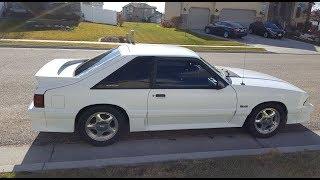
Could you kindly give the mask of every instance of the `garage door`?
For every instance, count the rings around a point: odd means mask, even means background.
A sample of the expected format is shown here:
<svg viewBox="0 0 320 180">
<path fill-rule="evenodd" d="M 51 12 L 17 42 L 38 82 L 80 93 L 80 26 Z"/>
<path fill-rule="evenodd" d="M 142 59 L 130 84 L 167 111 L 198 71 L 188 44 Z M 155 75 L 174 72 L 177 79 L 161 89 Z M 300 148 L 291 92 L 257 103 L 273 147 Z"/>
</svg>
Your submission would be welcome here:
<svg viewBox="0 0 320 180">
<path fill-rule="evenodd" d="M 191 8 L 189 9 L 188 22 L 188 29 L 204 29 L 204 28 L 209 22 L 210 10 L 206 8 Z"/>
<path fill-rule="evenodd" d="M 251 23 L 255 21 L 256 13 L 256 11 L 254 10 L 250 10 L 232 9 L 222 9 L 219 15 L 219 20 L 224 21 L 232 21 L 237 22 L 242 24 L 246 27 L 248 27 L 250 24 Z"/>
</svg>

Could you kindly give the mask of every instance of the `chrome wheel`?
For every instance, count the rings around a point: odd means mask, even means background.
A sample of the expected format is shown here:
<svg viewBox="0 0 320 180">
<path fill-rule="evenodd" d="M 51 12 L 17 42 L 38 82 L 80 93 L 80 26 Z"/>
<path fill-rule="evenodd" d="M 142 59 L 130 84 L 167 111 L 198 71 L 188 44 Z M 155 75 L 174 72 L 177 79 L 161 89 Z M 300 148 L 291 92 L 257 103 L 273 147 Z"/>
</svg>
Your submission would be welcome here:
<svg viewBox="0 0 320 180">
<path fill-rule="evenodd" d="M 255 118 L 255 120 L 254 125 L 257 131 L 262 134 L 268 134 L 276 130 L 280 123 L 280 114 L 276 109 L 272 108 L 265 108 L 259 112 Z"/>
<path fill-rule="evenodd" d="M 117 132 L 119 128 L 118 120 L 115 117 L 115 116 L 109 113 L 105 112 L 99 112 L 92 114 L 87 120 L 85 126 L 85 130 L 88 136 L 93 139 L 97 141 L 106 141 L 112 138 Z"/>
<path fill-rule="evenodd" d="M 210 33 L 210 29 L 208 28 L 206 28 L 205 31 L 208 35 Z"/>
<path fill-rule="evenodd" d="M 224 37 L 226 38 L 230 37 L 229 36 L 228 32 L 224 32 Z"/>
</svg>

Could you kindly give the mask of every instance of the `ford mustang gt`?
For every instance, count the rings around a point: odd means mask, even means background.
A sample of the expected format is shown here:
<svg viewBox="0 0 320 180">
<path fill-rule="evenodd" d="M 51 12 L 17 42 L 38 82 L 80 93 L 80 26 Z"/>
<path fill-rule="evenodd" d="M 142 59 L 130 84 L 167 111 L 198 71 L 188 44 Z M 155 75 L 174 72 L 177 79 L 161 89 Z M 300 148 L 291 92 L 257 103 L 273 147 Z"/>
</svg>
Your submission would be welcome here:
<svg viewBox="0 0 320 180">
<path fill-rule="evenodd" d="M 129 132 L 167 130 L 212 128 L 233 127 L 244 127 L 255 137 L 265 138 L 273 136 L 286 124 L 300 123 L 308 120 L 313 109 L 313 105 L 309 103 L 309 95 L 301 89 L 285 81 L 269 75 L 253 71 L 236 68 L 213 66 L 204 60 L 194 52 L 185 48 L 166 45 L 127 44 L 111 50 L 91 59 L 55 59 L 44 65 L 35 75 L 37 83 L 33 100 L 28 109 L 31 118 L 33 129 L 37 131 L 60 132 L 77 132 L 90 143 L 97 146 L 109 145 L 117 141 L 119 137 Z"/>
</svg>

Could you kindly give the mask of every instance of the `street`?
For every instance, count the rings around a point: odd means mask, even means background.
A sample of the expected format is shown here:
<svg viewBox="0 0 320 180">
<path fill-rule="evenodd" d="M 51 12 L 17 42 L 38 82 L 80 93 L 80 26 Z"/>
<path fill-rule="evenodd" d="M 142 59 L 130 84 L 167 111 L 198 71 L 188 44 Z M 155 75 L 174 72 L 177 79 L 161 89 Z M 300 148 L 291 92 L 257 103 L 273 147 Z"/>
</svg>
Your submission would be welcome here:
<svg viewBox="0 0 320 180">
<path fill-rule="evenodd" d="M 96 56 L 104 51 L 98 50 L 56 49 L 10 48 L 0 48 L 0 91 L 1 97 L 0 108 L 0 146 L 11 145 L 36 144 L 67 143 L 80 141 L 76 135 L 65 133 L 37 133 L 32 131 L 31 126 L 27 112 L 27 108 L 32 100 L 35 87 L 35 83 L 34 74 L 46 63 L 55 58 L 86 58 Z M 204 59 L 215 65 L 244 68 L 244 59 L 246 56 L 245 68 L 262 72 L 285 80 L 303 89 L 309 93 L 311 97 L 311 103 L 315 105 L 315 110 L 311 116 L 311 120 L 303 125 L 308 129 L 313 130 L 320 130 L 319 120 L 320 100 L 319 92 L 320 86 L 320 60 L 320 55 L 300 55 L 286 54 L 230 53 L 199 53 Z M 176 138 L 176 136 L 184 136 L 190 134 L 213 134 L 218 133 L 228 135 L 232 135 L 232 133 L 242 133 L 242 129 L 233 128 L 229 129 L 192 130 L 146 133 L 134 133 L 128 138 L 132 139 L 136 139 L 148 137 L 156 137 Z M 292 130 L 297 129 L 305 129 L 293 126 Z M 290 131 L 290 128 L 285 131 Z"/>
</svg>

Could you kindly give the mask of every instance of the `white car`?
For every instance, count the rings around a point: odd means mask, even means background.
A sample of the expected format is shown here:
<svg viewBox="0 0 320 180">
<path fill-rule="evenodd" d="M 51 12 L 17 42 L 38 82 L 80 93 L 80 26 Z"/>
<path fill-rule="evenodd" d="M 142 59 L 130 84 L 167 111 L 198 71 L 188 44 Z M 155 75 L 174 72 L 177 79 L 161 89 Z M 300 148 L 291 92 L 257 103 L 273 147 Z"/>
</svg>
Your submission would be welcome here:
<svg viewBox="0 0 320 180">
<path fill-rule="evenodd" d="M 225 67 L 216 67 L 205 61 L 194 52 L 188 49 L 174 46 L 137 44 L 127 44 L 108 51 L 92 59 L 55 59 L 43 66 L 35 75 L 38 83 L 34 96 L 34 100 L 30 105 L 28 111 L 31 117 L 33 129 L 37 131 L 62 132 L 77 132 L 93 145 L 100 146 L 111 144 L 118 140 L 120 136 L 128 132 L 187 129 L 234 127 L 246 127 L 252 135 L 263 138 L 272 136 L 286 124 L 300 123 L 308 120 L 313 109 L 313 105 L 309 103 L 307 93 L 299 88 L 287 82 L 272 76 L 249 70 Z"/>
</svg>

